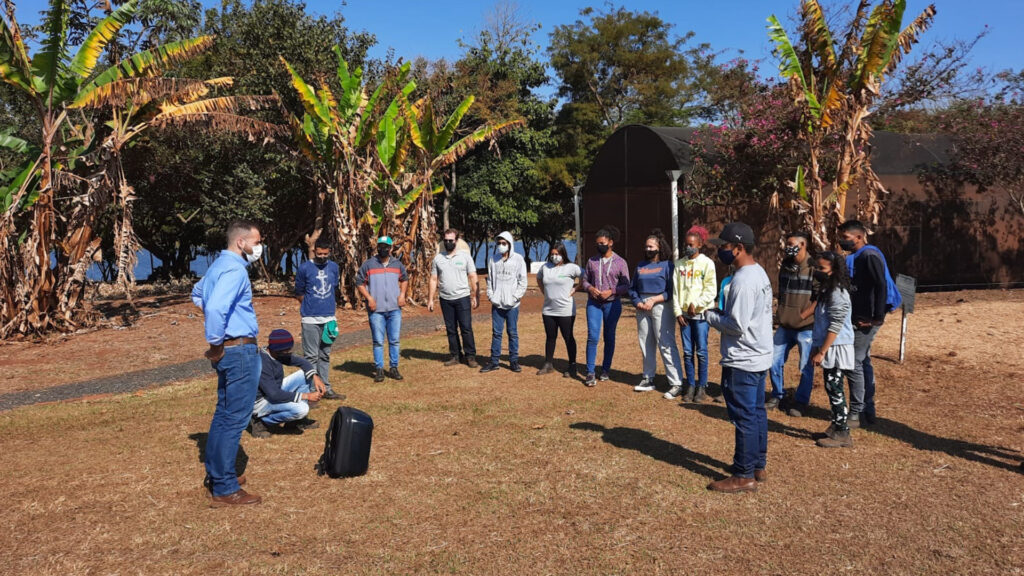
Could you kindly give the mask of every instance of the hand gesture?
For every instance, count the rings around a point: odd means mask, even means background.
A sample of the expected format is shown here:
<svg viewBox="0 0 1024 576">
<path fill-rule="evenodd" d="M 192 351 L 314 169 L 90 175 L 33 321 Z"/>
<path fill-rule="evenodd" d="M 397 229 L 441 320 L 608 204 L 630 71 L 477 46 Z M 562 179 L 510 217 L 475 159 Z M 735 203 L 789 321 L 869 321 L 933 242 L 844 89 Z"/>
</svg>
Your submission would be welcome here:
<svg viewBox="0 0 1024 576">
<path fill-rule="evenodd" d="M 223 358 L 225 353 L 223 346 L 215 346 L 211 345 L 209 349 L 203 354 L 211 363 L 216 364 L 219 360 Z"/>
<path fill-rule="evenodd" d="M 812 355 L 811 360 L 814 366 L 820 366 L 824 359 L 824 352 L 816 347 L 811 350 Z"/>
<path fill-rule="evenodd" d="M 318 391 L 317 392 L 305 393 L 302 394 L 301 398 L 307 401 L 318 401 L 322 398 L 323 394 Z"/>
<path fill-rule="evenodd" d="M 680 327 L 685 327 L 687 326 L 687 322 L 685 316 L 681 315 L 680 315 L 678 316 L 677 317 L 677 321 Z"/>
<path fill-rule="evenodd" d="M 696 311 L 695 304 L 691 303 L 688 308 L 688 315 L 692 317 L 696 315 Z"/>
<path fill-rule="evenodd" d="M 366 303 L 368 308 L 370 312 L 375 312 L 377 307 L 377 305 L 375 299 L 371 296 L 367 299 Z"/>
<path fill-rule="evenodd" d="M 322 395 L 322 394 L 326 393 L 326 386 L 322 379 L 319 375 L 313 375 L 313 381 L 316 392 Z"/>
<path fill-rule="evenodd" d="M 430 299 L 427 304 L 427 308 L 429 312 L 433 312 L 435 307 L 433 299 Z"/>
<path fill-rule="evenodd" d="M 397 303 L 400 308 L 402 308 L 406 306 L 406 297 L 403 295 L 399 295 Z M 432 307 L 433 303 L 432 301 L 430 305 Z"/>
</svg>

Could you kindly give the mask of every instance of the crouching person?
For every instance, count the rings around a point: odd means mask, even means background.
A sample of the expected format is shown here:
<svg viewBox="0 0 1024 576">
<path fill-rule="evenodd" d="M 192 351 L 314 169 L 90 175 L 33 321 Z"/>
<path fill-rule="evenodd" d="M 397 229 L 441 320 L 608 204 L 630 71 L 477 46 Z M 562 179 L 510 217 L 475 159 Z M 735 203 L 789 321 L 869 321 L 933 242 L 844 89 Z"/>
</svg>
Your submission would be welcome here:
<svg viewBox="0 0 1024 576">
<path fill-rule="evenodd" d="M 306 417 L 310 409 L 309 402 L 317 402 L 326 391 L 326 386 L 311 363 L 304 358 L 291 353 L 294 342 L 291 333 L 282 329 L 276 329 L 270 335 L 267 349 L 260 350 L 262 365 L 257 398 L 254 404 L 251 431 L 252 436 L 258 438 L 268 438 L 273 430 L 283 424 L 303 430 L 317 428 L 319 423 Z M 283 365 L 296 366 L 299 370 L 285 378 Z"/>
</svg>

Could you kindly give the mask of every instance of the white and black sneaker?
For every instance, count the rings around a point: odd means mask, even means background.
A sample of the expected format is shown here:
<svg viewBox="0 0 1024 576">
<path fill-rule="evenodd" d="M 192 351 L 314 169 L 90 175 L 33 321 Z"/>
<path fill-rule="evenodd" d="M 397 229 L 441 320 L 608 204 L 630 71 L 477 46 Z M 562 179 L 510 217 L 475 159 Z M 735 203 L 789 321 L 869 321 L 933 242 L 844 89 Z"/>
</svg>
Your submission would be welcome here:
<svg viewBox="0 0 1024 576">
<path fill-rule="evenodd" d="M 638 392 L 642 392 L 651 391 L 655 389 L 654 383 L 654 379 L 644 377 L 639 384 L 634 387 L 634 391 Z"/>
<path fill-rule="evenodd" d="M 588 373 L 583 383 L 588 387 L 593 387 L 597 385 L 597 380 L 594 373 Z"/>
<path fill-rule="evenodd" d="M 684 387 L 677 385 L 677 386 L 673 386 L 662 396 L 666 399 L 672 400 L 680 396 Z"/>
<path fill-rule="evenodd" d="M 608 372 L 602 369 L 602 370 L 598 372 L 598 380 L 602 382 L 609 381 L 610 379 L 610 375 L 609 377 Z"/>
</svg>

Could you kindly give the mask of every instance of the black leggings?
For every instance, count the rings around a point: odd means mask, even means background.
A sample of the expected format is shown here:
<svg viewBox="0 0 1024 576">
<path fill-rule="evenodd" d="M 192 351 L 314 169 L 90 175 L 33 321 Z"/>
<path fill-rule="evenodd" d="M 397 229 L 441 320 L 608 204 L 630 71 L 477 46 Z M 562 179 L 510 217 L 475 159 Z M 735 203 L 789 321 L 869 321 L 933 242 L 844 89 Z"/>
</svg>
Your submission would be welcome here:
<svg viewBox="0 0 1024 576">
<path fill-rule="evenodd" d="M 552 361 L 556 344 L 558 331 L 560 331 L 565 342 L 569 361 L 574 364 L 577 356 L 577 346 L 573 331 L 575 320 L 575 316 L 564 316 L 566 317 L 542 315 L 546 335 L 545 354 L 545 362 L 549 363 Z"/>
</svg>

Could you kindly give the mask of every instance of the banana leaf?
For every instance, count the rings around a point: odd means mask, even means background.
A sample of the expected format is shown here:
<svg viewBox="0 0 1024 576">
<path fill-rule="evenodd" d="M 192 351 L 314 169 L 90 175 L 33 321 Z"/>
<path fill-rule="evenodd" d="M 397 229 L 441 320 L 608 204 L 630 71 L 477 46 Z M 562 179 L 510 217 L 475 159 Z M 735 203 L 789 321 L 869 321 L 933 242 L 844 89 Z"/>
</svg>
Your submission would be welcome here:
<svg viewBox="0 0 1024 576">
<path fill-rule="evenodd" d="M 135 15 L 137 8 L 136 0 L 129 0 L 112 12 L 97 25 L 87 36 L 78 50 L 69 67 L 71 73 L 83 78 L 89 76 L 94 70 L 99 58 L 106 47 L 117 35 L 123 26 L 127 25 Z"/>
</svg>

